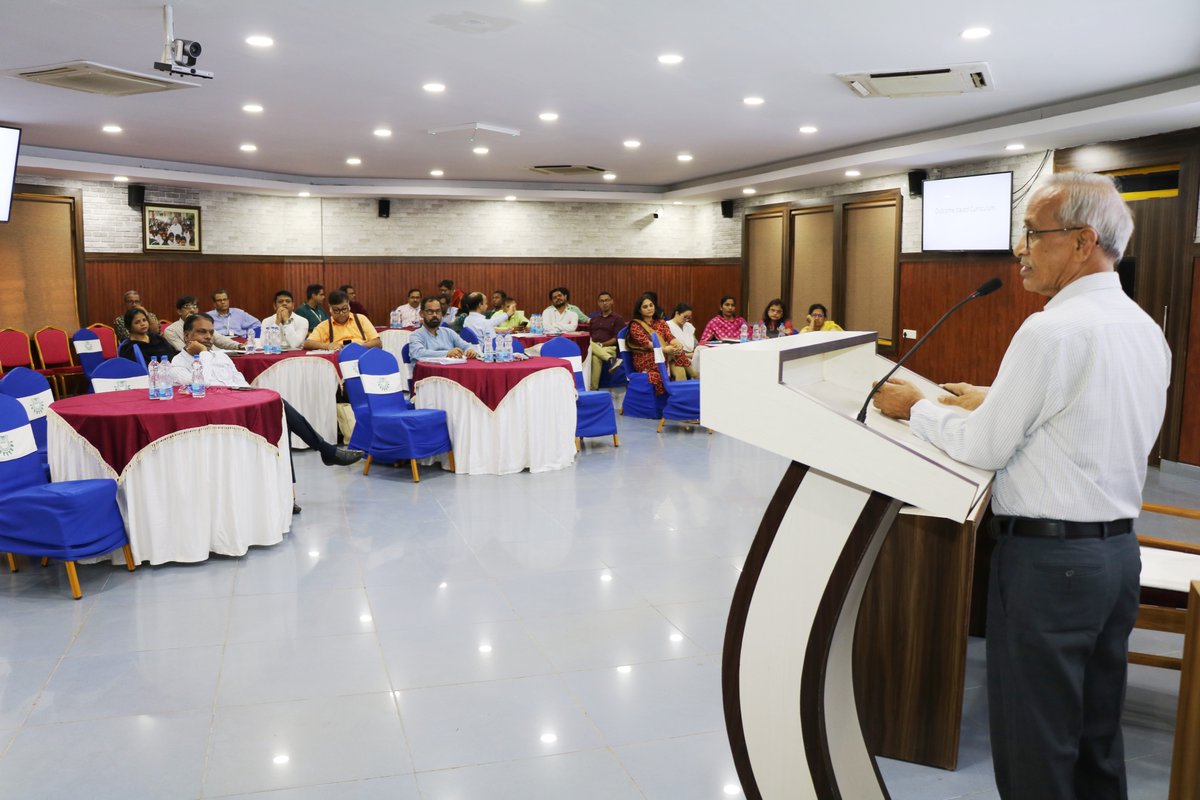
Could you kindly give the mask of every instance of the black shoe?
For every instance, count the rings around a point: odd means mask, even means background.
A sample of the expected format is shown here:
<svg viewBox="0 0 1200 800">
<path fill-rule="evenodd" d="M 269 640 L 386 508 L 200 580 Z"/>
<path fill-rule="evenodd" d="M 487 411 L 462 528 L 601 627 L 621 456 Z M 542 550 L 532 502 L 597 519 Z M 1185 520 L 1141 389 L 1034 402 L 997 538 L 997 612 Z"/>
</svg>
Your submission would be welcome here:
<svg viewBox="0 0 1200 800">
<path fill-rule="evenodd" d="M 295 515 L 300 514 L 302 509 L 298 504 L 294 502 L 293 505 L 292 514 Z"/>
<path fill-rule="evenodd" d="M 331 455 L 327 457 L 323 456 L 323 463 L 328 466 L 346 466 L 356 463 L 364 457 L 363 451 L 359 450 L 354 450 L 342 447 L 337 447 Z"/>
</svg>

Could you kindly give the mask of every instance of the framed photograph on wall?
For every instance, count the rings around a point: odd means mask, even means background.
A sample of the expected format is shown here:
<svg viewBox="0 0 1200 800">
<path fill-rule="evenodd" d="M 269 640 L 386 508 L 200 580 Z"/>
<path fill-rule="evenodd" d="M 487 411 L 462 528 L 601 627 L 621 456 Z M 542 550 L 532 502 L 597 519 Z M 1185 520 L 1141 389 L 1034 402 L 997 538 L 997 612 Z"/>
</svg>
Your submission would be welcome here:
<svg viewBox="0 0 1200 800">
<path fill-rule="evenodd" d="M 143 208 L 143 252 L 201 252 L 202 235 L 201 226 L 201 208 L 193 206 L 169 206 L 145 204 Z"/>
</svg>

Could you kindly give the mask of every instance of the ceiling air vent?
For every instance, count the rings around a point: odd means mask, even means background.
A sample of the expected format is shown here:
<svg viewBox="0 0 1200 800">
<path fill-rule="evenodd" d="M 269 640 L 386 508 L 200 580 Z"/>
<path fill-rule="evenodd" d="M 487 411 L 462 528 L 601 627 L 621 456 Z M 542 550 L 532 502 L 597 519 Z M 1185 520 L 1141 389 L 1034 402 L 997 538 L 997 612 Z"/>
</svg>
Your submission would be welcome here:
<svg viewBox="0 0 1200 800">
<path fill-rule="evenodd" d="M 181 80 L 134 72 L 87 61 L 76 61 L 47 66 L 10 70 L 5 74 L 42 84 L 107 96 L 124 96 L 193 87 L 197 85 Z"/>
<path fill-rule="evenodd" d="M 540 165 L 530 167 L 531 170 L 542 174 L 553 175 L 563 175 L 567 176 L 588 175 L 607 172 L 605 169 L 593 166 L 583 165 Z"/>
<path fill-rule="evenodd" d="M 993 90 L 992 80 L 986 63 L 969 63 L 936 68 L 903 71 L 837 74 L 837 78 L 858 95 L 865 98 L 876 97 L 902 98 L 953 95 Z"/>
</svg>

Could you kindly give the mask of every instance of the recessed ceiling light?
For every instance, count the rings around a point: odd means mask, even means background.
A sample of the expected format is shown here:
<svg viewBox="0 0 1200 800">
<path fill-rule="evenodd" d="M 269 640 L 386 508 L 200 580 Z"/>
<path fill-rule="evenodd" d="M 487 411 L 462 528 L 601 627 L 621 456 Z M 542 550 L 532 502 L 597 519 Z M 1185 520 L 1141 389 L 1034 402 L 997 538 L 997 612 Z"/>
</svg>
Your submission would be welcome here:
<svg viewBox="0 0 1200 800">
<path fill-rule="evenodd" d="M 102 127 L 102 131 L 108 133 L 120 133 L 123 129 L 119 125 L 111 124 L 107 124 Z"/>
<path fill-rule="evenodd" d="M 440 169 L 432 169 L 429 174 L 434 177 L 441 177 L 444 175 L 444 171 Z"/>
<path fill-rule="evenodd" d="M 390 129 L 381 127 L 374 130 L 373 132 L 375 136 L 383 138 L 389 137 L 392 135 L 392 131 Z"/>
<path fill-rule="evenodd" d="M 424 84 L 422 88 L 427 92 L 434 93 L 438 93 L 443 92 L 446 88 L 444 84 L 433 82 Z"/>
<path fill-rule="evenodd" d="M 1006 145 L 1005 149 L 1008 151 L 1019 151 L 1025 149 L 1025 145 L 1022 143 L 1013 143 Z"/>
<path fill-rule="evenodd" d="M 472 149 L 474 154 L 480 155 L 484 155 L 489 152 L 489 148 L 485 146 L 478 146 Z"/>
<path fill-rule="evenodd" d="M 504 200 L 507 201 L 516 201 L 517 197 L 513 195 L 507 195 L 509 196 L 505 196 Z"/>
<path fill-rule="evenodd" d="M 272 37 L 264 35 L 251 35 L 245 39 L 245 42 L 250 45 L 256 47 L 268 47 L 273 46 L 274 42 Z"/>
<path fill-rule="evenodd" d="M 742 193 L 745 195 L 751 195 L 756 194 L 756 189 L 748 187 L 747 188 L 743 188 Z"/>
<path fill-rule="evenodd" d="M 681 201 L 673 201 L 673 204 L 676 205 L 683 205 L 683 202 Z"/>
<path fill-rule="evenodd" d="M 750 106 L 757 106 L 761 105 L 765 102 L 764 98 L 756 96 L 749 96 L 743 98 L 743 104 Z"/>
<path fill-rule="evenodd" d="M 255 152 L 257 149 L 257 145 L 250 143 L 245 143 L 239 146 L 241 151 L 248 152 Z"/>
<path fill-rule="evenodd" d="M 493 649 L 490 644 L 481 644 L 478 648 L 478 652 L 486 654 L 491 653 Z"/>
<path fill-rule="evenodd" d="M 688 153 L 681 153 L 677 155 L 677 160 L 681 162 L 689 162 L 693 160 L 693 156 Z"/>
<path fill-rule="evenodd" d="M 357 157 L 350 157 L 346 159 L 346 164 L 354 166 L 360 165 L 362 162 L 361 158 Z"/>
<path fill-rule="evenodd" d="M 547 744 L 551 744 L 556 742 L 558 738 L 556 734 L 549 732 L 541 735 L 539 740 L 543 743 Z"/>
<path fill-rule="evenodd" d="M 681 63 L 684 60 L 682 56 L 677 54 L 664 54 L 657 57 L 658 62 L 662 64 L 673 65 Z"/>
<path fill-rule="evenodd" d="M 983 27 L 971 27 L 961 32 L 961 37 L 965 39 L 979 39 L 988 37 L 991 33 L 990 29 Z"/>
<path fill-rule="evenodd" d="M 635 149 L 641 146 L 641 141 L 630 139 L 623 142 L 624 147 L 631 149 Z"/>
<path fill-rule="evenodd" d="M 852 169 L 844 171 L 845 177 L 858 177 L 862 174 L 859 170 Z"/>
<path fill-rule="evenodd" d="M 112 179 L 116 182 L 128 182 L 129 178 L 126 176 L 116 176 Z"/>
<path fill-rule="evenodd" d="M 723 792 L 728 795 L 736 795 L 741 793 L 741 787 L 736 784 L 728 784 L 723 787 Z"/>
<path fill-rule="evenodd" d="M 302 191 L 298 193 L 299 198 L 300 197 L 310 197 L 311 193 L 307 191 Z"/>
<path fill-rule="evenodd" d="M 242 110 L 248 113 L 261 113 L 263 110 L 263 106 L 259 104 L 255 103 L 250 103 L 243 105 Z"/>
<path fill-rule="evenodd" d="M 603 179 L 607 181 L 611 181 L 616 179 L 616 174 L 609 172 L 602 175 Z"/>
<path fill-rule="evenodd" d="M 556 121 L 559 117 L 558 113 L 552 112 L 543 112 L 539 114 L 539 119 L 549 122 Z"/>
<path fill-rule="evenodd" d="M 799 128 L 799 132 L 803 134 L 814 134 L 818 131 L 817 127 L 810 125 L 804 125 Z"/>
<path fill-rule="evenodd" d="M 272 760 L 274 764 L 279 765 L 287 764 L 290 760 L 289 756 L 285 754 L 275 755 Z"/>
</svg>

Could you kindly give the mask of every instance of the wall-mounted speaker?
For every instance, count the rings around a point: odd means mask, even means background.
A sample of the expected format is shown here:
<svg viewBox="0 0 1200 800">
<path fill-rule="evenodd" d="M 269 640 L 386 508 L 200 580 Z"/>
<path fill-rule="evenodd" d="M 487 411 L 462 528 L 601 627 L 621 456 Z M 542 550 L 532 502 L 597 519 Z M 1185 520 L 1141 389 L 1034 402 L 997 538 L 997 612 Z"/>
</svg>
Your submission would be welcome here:
<svg viewBox="0 0 1200 800">
<path fill-rule="evenodd" d="M 723 200 L 720 201 L 722 216 L 725 218 L 733 218 L 734 214 L 734 208 L 735 200 Z"/>
<path fill-rule="evenodd" d="M 914 198 L 923 196 L 923 182 L 927 179 L 928 175 L 927 170 L 913 170 L 908 173 L 908 192 L 910 197 Z"/>
<path fill-rule="evenodd" d="M 143 207 L 145 200 L 145 185 L 130 184 L 127 188 L 128 194 L 128 204 L 131 208 L 140 209 Z"/>
<path fill-rule="evenodd" d="M 381 218 L 388 218 L 390 215 L 390 199 L 379 199 L 378 204 L 378 216 Z"/>
</svg>

